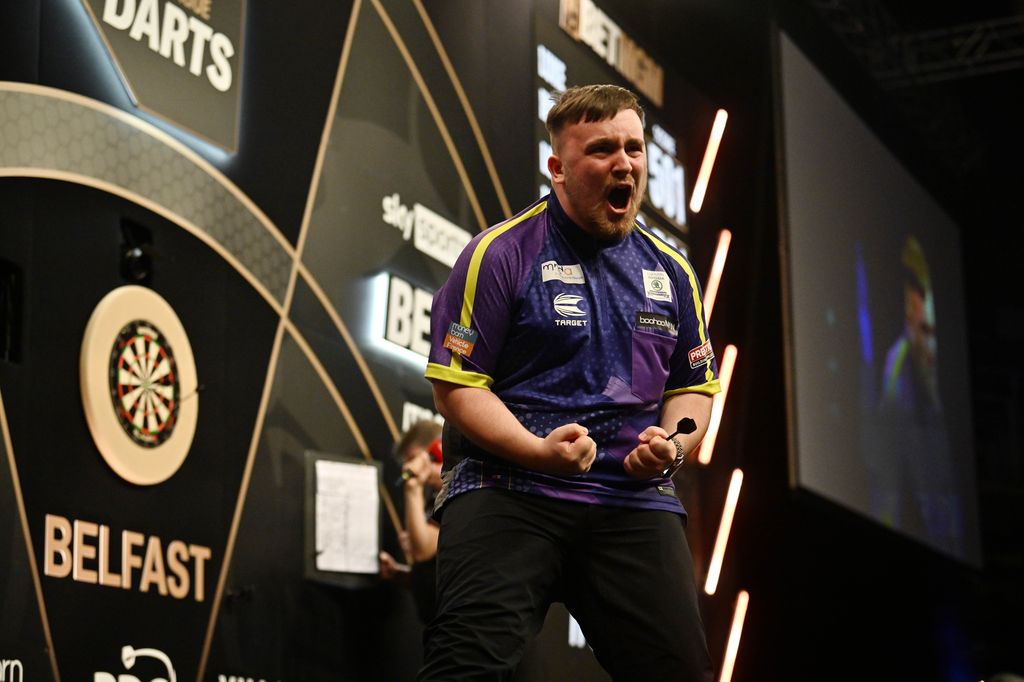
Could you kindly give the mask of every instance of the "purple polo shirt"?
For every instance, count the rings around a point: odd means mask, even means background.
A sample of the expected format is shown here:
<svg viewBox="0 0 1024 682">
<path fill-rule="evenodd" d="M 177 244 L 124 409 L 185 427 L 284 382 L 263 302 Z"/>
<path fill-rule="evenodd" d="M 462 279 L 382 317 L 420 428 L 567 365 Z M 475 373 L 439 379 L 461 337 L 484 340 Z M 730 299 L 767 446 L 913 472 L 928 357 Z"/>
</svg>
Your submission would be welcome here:
<svg viewBox="0 0 1024 682">
<path fill-rule="evenodd" d="M 570 220 L 552 193 L 510 219 L 477 235 L 462 252 L 445 284 L 434 295 L 431 317 L 432 348 L 425 377 L 493 391 L 528 431 L 542 437 L 560 425 L 575 422 L 584 425 L 597 444 L 597 457 L 588 474 L 557 476 L 517 467 L 454 432 L 446 443 L 444 485 L 437 499 L 436 512 L 452 497 L 481 487 L 496 487 L 584 503 L 684 512 L 669 477 L 635 480 L 624 471 L 623 462 L 644 429 L 659 422 L 663 398 L 683 392 L 718 393 L 717 367 L 705 324 L 698 280 L 685 257 L 640 225 L 619 242 L 596 241 Z"/>
</svg>

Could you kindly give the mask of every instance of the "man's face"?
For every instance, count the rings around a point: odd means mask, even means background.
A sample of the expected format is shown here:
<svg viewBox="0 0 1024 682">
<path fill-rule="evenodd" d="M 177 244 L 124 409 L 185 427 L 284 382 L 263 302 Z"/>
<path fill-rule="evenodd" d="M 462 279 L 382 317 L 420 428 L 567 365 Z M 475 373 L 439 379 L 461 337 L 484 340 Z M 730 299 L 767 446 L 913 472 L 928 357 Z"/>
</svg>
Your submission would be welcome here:
<svg viewBox="0 0 1024 682">
<path fill-rule="evenodd" d="M 569 217 L 592 236 L 605 240 L 619 240 L 632 230 L 646 187 L 646 157 L 642 123 L 636 112 L 625 108 L 612 118 L 593 122 L 580 122 L 566 126 L 559 134 L 555 142 L 555 153 L 549 160 L 549 170 L 558 195 Z"/>
</svg>

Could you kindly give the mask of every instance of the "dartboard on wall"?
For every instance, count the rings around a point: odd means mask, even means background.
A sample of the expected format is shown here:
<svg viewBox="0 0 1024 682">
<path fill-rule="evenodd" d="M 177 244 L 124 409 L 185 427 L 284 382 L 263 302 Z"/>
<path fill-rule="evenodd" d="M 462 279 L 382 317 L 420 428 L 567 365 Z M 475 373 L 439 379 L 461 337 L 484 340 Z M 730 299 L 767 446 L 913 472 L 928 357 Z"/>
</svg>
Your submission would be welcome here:
<svg viewBox="0 0 1024 682">
<path fill-rule="evenodd" d="M 118 335 L 112 348 L 109 366 L 109 380 L 114 409 L 122 427 L 132 440 L 143 447 L 156 447 L 166 441 L 173 432 L 181 396 L 174 353 L 166 338 L 152 321 L 139 319 L 128 323 Z"/>
<path fill-rule="evenodd" d="M 152 485 L 167 480 L 180 468 L 188 454 L 195 431 L 198 414 L 197 375 L 191 348 L 184 327 L 167 301 L 150 289 L 132 285 L 113 290 L 98 303 L 87 325 L 81 349 L 80 369 L 83 406 L 91 434 L 103 458 L 119 476 L 136 485 Z"/>
</svg>

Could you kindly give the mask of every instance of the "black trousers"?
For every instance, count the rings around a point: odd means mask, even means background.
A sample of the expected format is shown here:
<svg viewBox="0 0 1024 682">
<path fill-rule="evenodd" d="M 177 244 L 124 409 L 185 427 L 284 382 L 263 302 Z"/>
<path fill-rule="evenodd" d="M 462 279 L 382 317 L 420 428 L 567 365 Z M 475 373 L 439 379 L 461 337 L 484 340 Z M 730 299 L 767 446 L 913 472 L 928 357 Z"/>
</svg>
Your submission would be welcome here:
<svg viewBox="0 0 1024 682">
<path fill-rule="evenodd" d="M 506 681 L 514 671 L 528 640 L 540 630 L 551 602 L 563 601 L 580 625 L 599 662 L 616 681 L 711 682 L 713 674 L 698 607 L 692 563 L 680 517 L 669 512 L 632 510 L 583 504 L 494 489 L 482 489 L 460 495 L 447 504 L 441 523 L 438 560 L 438 612 L 425 633 L 425 663 L 417 678 L 419 682 Z"/>
</svg>

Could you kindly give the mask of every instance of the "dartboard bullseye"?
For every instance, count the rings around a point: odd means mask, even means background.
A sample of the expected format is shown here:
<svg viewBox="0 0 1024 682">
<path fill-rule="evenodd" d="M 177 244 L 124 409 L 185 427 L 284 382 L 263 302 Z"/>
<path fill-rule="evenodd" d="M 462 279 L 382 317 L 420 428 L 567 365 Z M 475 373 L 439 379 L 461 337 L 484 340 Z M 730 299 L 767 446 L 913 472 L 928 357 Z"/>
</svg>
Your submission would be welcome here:
<svg viewBox="0 0 1024 682">
<path fill-rule="evenodd" d="M 109 379 L 113 406 L 121 426 L 132 440 L 144 447 L 155 447 L 169 438 L 175 426 L 180 398 L 180 390 L 174 354 L 166 338 L 153 323 L 143 320 L 135 320 L 126 325 L 117 336 L 111 354 Z"/>
</svg>

